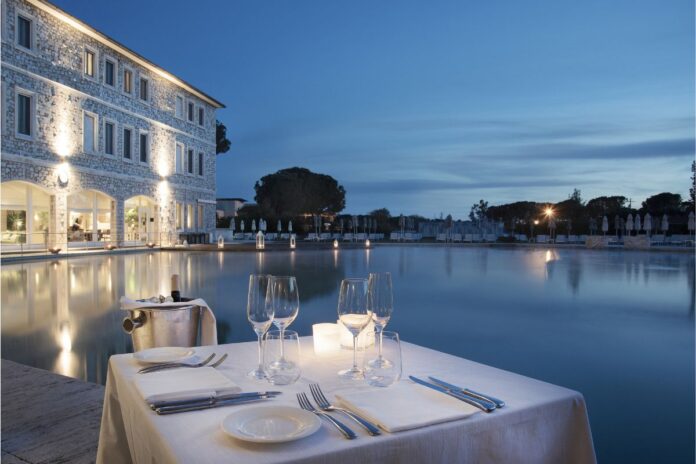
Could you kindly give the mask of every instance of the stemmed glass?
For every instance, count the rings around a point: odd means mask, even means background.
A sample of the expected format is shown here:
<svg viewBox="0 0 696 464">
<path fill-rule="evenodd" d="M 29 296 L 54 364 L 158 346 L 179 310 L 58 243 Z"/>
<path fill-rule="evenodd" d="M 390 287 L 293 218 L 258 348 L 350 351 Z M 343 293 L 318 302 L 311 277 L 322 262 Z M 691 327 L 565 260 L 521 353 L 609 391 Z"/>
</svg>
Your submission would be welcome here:
<svg viewBox="0 0 696 464">
<path fill-rule="evenodd" d="M 372 312 L 372 317 L 378 337 L 378 355 L 376 359 L 373 359 L 367 362 L 372 367 L 389 367 L 390 361 L 382 357 L 382 333 L 389 321 L 393 311 L 393 296 L 391 275 L 388 271 L 381 273 L 370 273 L 368 281 L 368 309 Z"/>
<path fill-rule="evenodd" d="M 357 338 L 361 331 L 367 326 L 371 319 L 372 314 L 367 305 L 368 287 L 368 280 L 363 278 L 344 279 L 341 283 L 338 305 L 338 315 L 341 322 L 351 333 L 353 337 L 353 365 L 351 369 L 342 370 L 338 373 L 340 377 L 351 380 L 364 378 L 363 372 L 357 365 Z"/>
<path fill-rule="evenodd" d="M 273 324 L 280 330 L 280 357 L 276 363 L 280 367 L 286 366 L 290 367 L 291 363 L 286 362 L 284 355 L 284 338 L 285 329 L 296 319 L 299 309 L 299 294 L 295 276 L 271 276 L 267 294 L 267 299 L 273 311 Z"/>
<path fill-rule="evenodd" d="M 247 313 L 247 317 L 253 328 L 258 338 L 258 367 L 247 374 L 248 376 L 259 380 L 263 380 L 266 376 L 264 371 L 262 353 L 263 343 L 263 337 L 271 325 L 273 318 L 273 307 L 267 299 L 268 288 L 271 275 L 250 275 L 248 292 Z"/>
</svg>

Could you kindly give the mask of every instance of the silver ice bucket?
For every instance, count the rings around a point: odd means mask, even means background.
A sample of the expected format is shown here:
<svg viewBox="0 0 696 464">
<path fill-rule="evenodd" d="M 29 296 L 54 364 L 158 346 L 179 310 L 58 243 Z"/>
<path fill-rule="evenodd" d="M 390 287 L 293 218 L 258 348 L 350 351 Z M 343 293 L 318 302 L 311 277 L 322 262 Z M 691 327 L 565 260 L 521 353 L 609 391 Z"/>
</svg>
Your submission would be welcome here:
<svg viewBox="0 0 696 464">
<path fill-rule="evenodd" d="M 168 346 L 185 347 L 191 347 L 196 345 L 198 334 L 201 309 L 197 306 L 184 306 L 167 308 L 147 307 L 129 310 L 129 316 L 123 319 L 122 325 L 125 332 L 131 335 L 135 352 L 151 348 Z"/>
</svg>

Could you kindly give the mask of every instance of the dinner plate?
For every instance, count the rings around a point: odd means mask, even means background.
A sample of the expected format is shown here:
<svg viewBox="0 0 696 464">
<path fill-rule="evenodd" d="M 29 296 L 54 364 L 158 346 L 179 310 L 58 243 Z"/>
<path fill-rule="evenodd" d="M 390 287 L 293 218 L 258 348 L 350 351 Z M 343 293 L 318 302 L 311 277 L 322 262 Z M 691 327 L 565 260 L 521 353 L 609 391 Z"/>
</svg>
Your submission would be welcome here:
<svg viewBox="0 0 696 464">
<path fill-rule="evenodd" d="M 156 363 L 179 362 L 184 361 L 190 358 L 195 354 L 195 350 L 191 348 L 175 347 L 160 347 L 139 351 L 134 353 L 134 358 L 143 363 Z"/>
<path fill-rule="evenodd" d="M 224 432 L 231 436 L 240 440 L 258 443 L 279 443 L 297 440 L 308 436 L 316 432 L 321 426 L 319 418 L 314 414 L 296 407 L 280 406 L 257 406 L 236 411 L 226 417 L 221 424 Z"/>
</svg>

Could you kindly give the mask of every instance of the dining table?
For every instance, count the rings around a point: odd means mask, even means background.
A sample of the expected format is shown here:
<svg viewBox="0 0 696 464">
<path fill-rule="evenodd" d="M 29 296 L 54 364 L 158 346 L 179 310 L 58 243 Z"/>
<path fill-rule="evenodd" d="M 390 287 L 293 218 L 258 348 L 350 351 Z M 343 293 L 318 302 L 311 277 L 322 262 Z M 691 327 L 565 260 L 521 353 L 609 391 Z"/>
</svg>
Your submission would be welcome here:
<svg viewBox="0 0 696 464">
<path fill-rule="evenodd" d="M 285 386 L 271 385 L 265 380 L 254 380 L 246 375 L 257 363 L 257 342 L 249 342 L 195 347 L 196 355 L 201 359 L 213 353 L 229 355 L 217 370 L 245 391 L 277 390 L 283 394 L 262 402 L 160 416 L 148 406 L 136 387 L 135 379 L 142 365 L 130 354 L 112 355 L 109 363 L 97 457 L 97 462 L 105 464 L 136 463 L 373 463 L 596 463 L 586 404 L 582 394 L 573 390 L 406 342 L 401 342 L 403 374 L 398 388 L 426 388 L 409 381 L 410 375 L 422 378 L 435 377 L 505 400 L 505 406 L 492 412 L 477 411 L 464 418 L 391 433 L 385 431 L 378 436 L 370 436 L 353 422 L 345 420 L 359 437 L 348 441 L 328 422 L 322 421 L 322 426 L 316 433 L 296 441 L 268 444 L 241 441 L 226 434 L 220 425 L 229 414 L 259 405 L 300 407 L 296 395 L 302 391 L 311 398 L 309 385 L 316 382 L 331 401 L 343 394 L 357 395 L 379 389 L 398 391 L 396 387 L 373 387 L 362 381 L 346 381 L 337 376 L 339 370 L 350 366 L 353 352 L 346 350 L 314 353 L 312 337 L 300 337 L 302 375 L 295 384 Z"/>
</svg>

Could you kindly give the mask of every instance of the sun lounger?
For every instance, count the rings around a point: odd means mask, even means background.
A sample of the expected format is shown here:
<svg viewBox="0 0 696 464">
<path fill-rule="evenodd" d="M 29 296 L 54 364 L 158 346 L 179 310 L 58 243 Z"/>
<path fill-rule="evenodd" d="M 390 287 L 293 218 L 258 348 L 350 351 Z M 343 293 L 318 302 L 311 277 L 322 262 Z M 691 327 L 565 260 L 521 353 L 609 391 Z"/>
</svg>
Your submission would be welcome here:
<svg viewBox="0 0 696 464">
<path fill-rule="evenodd" d="M 452 241 L 455 242 L 462 242 L 462 234 L 453 234 L 452 237 Z"/>
<path fill-rule="evenodd" d="M 537 235 L 536 239 L 536 243 L 541 243 L 543 244 L 548 243 L 548 236 L 546 235 Z"/>
<path fill-rule="evenodd" d="M 447 241 L 447 239 L 446 234 L 442 233 L 438 234 L 437 233 L 436 241 L 443 241 L 443 242 Z"/>
<path fill-rule="evenodd" d="M 353 234 L 351 233 L 345 233 L 343 236 L 343 241 L 352 241 L 353 239 Z"/>
</svg>

